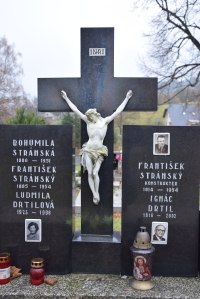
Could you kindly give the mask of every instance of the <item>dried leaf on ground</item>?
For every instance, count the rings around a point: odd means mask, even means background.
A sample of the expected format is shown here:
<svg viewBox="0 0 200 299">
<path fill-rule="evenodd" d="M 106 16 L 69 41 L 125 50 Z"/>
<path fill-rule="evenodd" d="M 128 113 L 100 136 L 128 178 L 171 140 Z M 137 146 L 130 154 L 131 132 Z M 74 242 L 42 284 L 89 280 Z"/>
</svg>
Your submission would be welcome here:
<svg viewBox="0 0 200 299">
<path fill-rule="evenodd" d="M 18 268 L 14 266 L 11 266 L 10 269 L 10 273 L 11 279 L 13 279 L 21 276 L 23 274 L 18 272 L 22 271 L 21 270 L 21 268 Z"/>
<path fill-rule="evenodd" d="M 46 278 L 45 277 L 44 282 L 50 285 L 52 285 L 57 282 L 57 278 Z"/>
</svg>

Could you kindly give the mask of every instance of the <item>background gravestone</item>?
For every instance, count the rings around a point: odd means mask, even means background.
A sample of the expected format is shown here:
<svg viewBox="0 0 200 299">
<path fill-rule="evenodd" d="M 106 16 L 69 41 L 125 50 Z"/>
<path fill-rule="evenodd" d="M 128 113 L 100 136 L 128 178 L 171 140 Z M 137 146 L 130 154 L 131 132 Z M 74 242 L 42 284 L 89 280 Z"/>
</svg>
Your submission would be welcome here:
<svg viewBox="0 0 200 299">
<path fill-rule="evenodd" d="M 11 253 L 11 261 L 13 265 L 22 268 L 22 272 L 29 272 L 31 259 L 37 257 L 44 257 L 47 273 L 54 273 L 59 274 L 70 273 L 71 269 L 71 264 L 70 260 L 71 252 L 72 226 L 71 222 L 72 212 L 72 127 L 70 126 L 10 125 L 0 125 L 0 138 L 1 142 L 0 151 L 0 192 L 1 196 L 0 203 L 0 252 L 7 251 Z M 41 242 L 25 242 L 25 219 L 42 219 L 42 238 Z"/>
<path fill-rule="evenodd" d="M 167 244 L 153 244 L 156 250 L 152 271 L 153 275 L 168 276 L 198 276 L 198 249 L 199 203 L 199 131 L 200 127 L 170 127 L 124 126 L 123 137 L 123 167 L 122 220 L 122 274 L 132 275 L 132 262 L 129 248 L 132 244 L 140 226 L 146 226 L 150 235 L 152 221 L 161 222 L 168 222 L 168 239 Z M 153 155 L 153 133 L 170 133 L 170 155 Z"/>
</svg>

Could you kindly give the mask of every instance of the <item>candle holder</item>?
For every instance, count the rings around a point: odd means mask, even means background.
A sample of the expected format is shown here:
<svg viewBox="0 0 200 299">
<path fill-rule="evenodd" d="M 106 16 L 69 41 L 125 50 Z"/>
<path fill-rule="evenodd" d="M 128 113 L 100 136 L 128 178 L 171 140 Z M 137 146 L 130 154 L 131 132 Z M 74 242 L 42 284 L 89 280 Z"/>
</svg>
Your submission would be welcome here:
<svg viewBox="0 0 200 299">
<path fill-rule="evenodd" d="M 9 282 L 10 282 L 10 254 L 8 253 L 0 253 L 0 284 L 5 284 Z"/>
<path fill-rule="evenodd" d="M 130 286 L 135 289 L 142 290 L 148 290 L 153 288 L 154 286 L 152 282 L 150 280 L 152 276 L 151 274 L 152 262 L 155 250 L 155 249 L 150 242 L 150 237 L 145 227 L 142 226 L 137 234 L 133 243 L 133 246 L 129 247 L 132 254 L 133 260 L 133 279 L 130 280 Z"/>
<path fill-rule="evenodd" d="M 44 276 L 45 272 L 44 265 L 44 259 L 42 258 L 35 258 L 31 260 L 31 267 L 29 272 L 30 276 L 30 280 L 31 284 L 38 285 L 44 283 Z"/>
</svg>

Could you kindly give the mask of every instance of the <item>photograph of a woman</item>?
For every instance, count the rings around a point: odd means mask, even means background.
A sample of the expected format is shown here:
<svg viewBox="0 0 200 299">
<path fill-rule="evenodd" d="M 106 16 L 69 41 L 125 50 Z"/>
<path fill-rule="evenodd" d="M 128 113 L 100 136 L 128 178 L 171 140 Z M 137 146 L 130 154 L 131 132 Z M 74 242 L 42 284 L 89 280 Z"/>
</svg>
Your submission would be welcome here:
<svg viewBox="0 0 200 299">
<path fill-rule="evenodd" d="M 142 256 L 136 256 L 134 261 L 134 265 L 133 274 L 134 278 L 138 280 L 150 280 L 151 278 L 151 274 L 149 268 L 148 269 L 146 258 Z"/>
<path fill-rule="evenodd" d="M 26 219 L 25 222 L 25 241 L 28 242 L 41 242 L 41 219 Z"/>
</svg>

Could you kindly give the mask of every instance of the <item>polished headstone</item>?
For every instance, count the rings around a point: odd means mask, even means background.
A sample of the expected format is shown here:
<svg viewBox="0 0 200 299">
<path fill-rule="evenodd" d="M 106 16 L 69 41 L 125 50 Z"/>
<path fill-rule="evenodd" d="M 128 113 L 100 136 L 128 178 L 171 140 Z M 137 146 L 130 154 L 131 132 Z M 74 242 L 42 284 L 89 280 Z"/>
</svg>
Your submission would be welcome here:
<svg viewBox="0 0 200 299">
<path fill-rule="evenodd" d="M 81 78 L 68 78 L 38 79 L 38 89 L 39 111 L 70 111 L 69 107 L 62 98 L 60 94 L 62 90 L 66 91 L 69 98 L 83 114 L 90 108 L 96 108 L 99 113 L 104 117 L 111 115 L 123 101 L 128 91 L 132 89 L 134 95 L 129 101 L 125 108 L 126 111 L 137 110 L 150 110 L 155 111 L 157 108 L 157 78 L 114 78 L 114 28 L 81 28 Z M 121 247 L 120 240 L 114 242 L 112 237 L 113 235 L 113 122 L 109 124 L 104 143 L 107 146 L 109 155 L 102 164 L 99 172 L 100 182 L 100 202 L 97 207 L 93 202 L 93 196 L 88 184 L 88 174 L 83 172 L 81 180 L 81 235 L 96 235 L 86 242 L 75 234 L 72 246 L 72 270 L 78 272 L 86 272 L 85 263 L 87 264 L 89 258 L 91 266 L 87 269 L 96 273 L 103 273 L 105 268 L 103 265 L 111 263 L 116 266 L 110 268 L 111 273 L 120 273 L 120 264 L 121 258 L 120 251 Z M 86 125 L 82 121 L 81 128 L 81 144 L 84 144 L 88 139 Z M 111 236 L 112 242 L 99 238 L 99 242 L 95 242 L 96 236 Z M 106 252 L 110 254 L 103 254 L 105 248 L 107 248 Z M 96 257 L 95 259 L 92 252 L 95 252 Z M 113 251 L 118 254 L 112 254 Z"/>
<path fill-rule="evenodd" d="M 121 103 L 124 99 L 128 90 L 132 89 L 134 94 L 125 108 L 126 111 L 137 110 L 142 110 L 144 111 L 157 109 L 157 82 L 156 78 L 114 78 L 114 28 L 81 28 L 81 78 L 68 78 L 38 79 L 38 89 L 39 111 L 71 111 L 60 95 L 61 90 L 65 90 L 70 100 L 77 106 L 80 111 L 84 113 L 91 108 L 95 108 L 100 112 L 103 117 L 110 115 Z M 82 194 L 81 211 L 82 215 L 81 224 L 81 229 L 83 234 L 95 234 L 112 235 L 113 231 L 113 133 L 113 123 L 110 123 L 104 143 L 108 148 L 109 155 L 102 164 L 99 174 L 100 178 L 100 196 L 101 200 L 98 206 L 94 205 L 91 191 L 88 185 L 88 178 L 87 173 L 82 175 Z M 85 143 L 88 139 L 85 123 L 82 123 L 81 136 L 81 144 Z"/>
<path fill-rule="evenodd" d="M 146 226 L 149 233 L 151 234 L 151 228 L 152 222 L 168 222 L 168 240 L 153 244 L 155 248 L 155 257 L 152 270 L 152 275 L 169 276 L 198 276 L 198 249 L 199 203 L 199 149 L 200 145 L 199 134 L 199 127 L 163 127 L 129 126 L 125 126 L 123 133 L 123 167 L 122 220 L 122 274 L 132 275 L 132 262 L 129 248 L 132 244 L 140 226 Z M 169 151 L 164 154 L 153 154 L 153 137 L 154 133 L 158 133 L 166 135 L 170 138 Z"/>
<path fill-rule="evenodd" d="M 76 231 L 73 242 L 72 259 L 72 272 L 76 273 L 77 272 L 87 273 L 110 274 L 114 274 L 118 275 L 120 273 L 121 263 L 121 258 L 120 260 L 121 252 L 121 237 L 120 232 L 114 232 L 112 236 L 85 235 L 81 234 L 81 231 Z"/>
<path fill-rule="evenodd" d="M 27 126 L 21 125 L 0 125 L 0 138 L 1 142 L 0 151 L 0 193 L 1 197 L 0 202 L 0 252 L 8 251 L 11 255 L 11 264 L 21 268 L 23 273 L 27 273 L 30 267 L 30 262 L 32 258 L 39 257 L 44 257 L 46 269 L 48 273 L 55 273 L 59 274 L 70 273 L 71 269 L 71 264 L 70 260 L 71 252 L 72 226 L 72 126 L 49 126 L 31 125 Z M 25 242 L 25 219 L 40 219 L 42 222 L 41 235 L 41 242 Z"/>
</svg>

